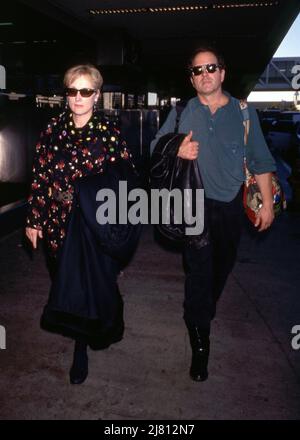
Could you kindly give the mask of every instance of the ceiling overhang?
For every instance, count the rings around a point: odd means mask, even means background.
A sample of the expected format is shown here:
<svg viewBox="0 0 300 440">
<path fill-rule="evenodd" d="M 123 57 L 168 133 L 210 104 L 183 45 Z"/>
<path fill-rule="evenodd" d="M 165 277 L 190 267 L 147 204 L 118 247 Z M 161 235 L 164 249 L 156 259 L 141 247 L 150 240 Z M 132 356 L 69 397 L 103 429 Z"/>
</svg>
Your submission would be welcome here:
<svg viewBox="0 0 300 440">
<path fill-rule="evenodd" d="M 45 30 L 47 19 L 58 24 L 52 30 L 52 38 L 62 39 L 67 53 L 74 51 L 82 35 L 82 52 L 92 47 L 93 59 L 104 71 L 110 82 L 118 82 L 125 87 L 150 88 L 176 94 L 180 93 L 185 94 L 192 91 L 189 87 L 185 68 L 188 55 L 202 40 L 211 41 L 219 46 L 225 56 L 227 68 L 226 87 L 233 93 L 242 96 L 250 91 L 268 63 L 300 10 L 300 0 L 204 0 L 200 1 L 192 0 L 83 0 L 23 0 L 21 4 L 44 16 Z M 72 35 L 74 35 L 74 43 L 72 48 Z"/>
</svg>

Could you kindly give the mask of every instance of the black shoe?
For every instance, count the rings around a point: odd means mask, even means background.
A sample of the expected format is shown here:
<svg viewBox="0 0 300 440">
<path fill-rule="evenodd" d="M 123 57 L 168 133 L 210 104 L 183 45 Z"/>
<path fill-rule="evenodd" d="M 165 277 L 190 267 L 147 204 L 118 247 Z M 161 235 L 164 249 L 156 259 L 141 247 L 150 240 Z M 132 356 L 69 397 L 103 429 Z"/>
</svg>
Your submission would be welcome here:
<svg viewBox="0 0 300 440">
<path fill-rule="evenodd" d="M 192 380 L 197 381 L 205 381 L 208 377 L 208 362 L 210 346 L 209 333 L 201 331 L 198 327 L 190 327 L 188 328 L 190 340 L 192 351 L 192 360 L 190 370 L 190 376 Z"/>
<path fill-rule="evenodd" d="M 79 384 L 83 383 L 86 379 L 88 375 L 88 358 L 86 350 L 87 350 L 87 344 L 78 343 L 76 340 L 75 346 L 73 363 L 69 373 L 70 377 L 70 384 Z"/>
</svg>

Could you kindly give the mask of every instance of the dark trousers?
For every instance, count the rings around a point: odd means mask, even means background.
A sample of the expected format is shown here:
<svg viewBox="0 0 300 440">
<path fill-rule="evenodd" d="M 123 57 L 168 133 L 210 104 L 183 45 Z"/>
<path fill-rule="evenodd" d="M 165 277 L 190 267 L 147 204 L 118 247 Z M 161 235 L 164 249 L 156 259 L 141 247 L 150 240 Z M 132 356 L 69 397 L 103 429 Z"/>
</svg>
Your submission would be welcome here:
<svg viewBox="0 0 300 440">
<path fill-rule="evenodd" d="M 185 282 L 184 317 L 187 326 L 197 326 L 204 331 L 210 331 L 210 323 L 215 314 L 216 308 L 216 304 L 222 292 L 229 274 L 232 270 L 235 263 L 241 232 L 243 214 L 242 199 L 242 188 L 235 198 L 230 202 L 222 202 L 210 199 L 206 199 L 207 212 L 207 218 L 210 236 L 210 244 L 199 249 L 187 245 L 184 249 L 183 254 L 183 260 L 186 277 Z"/>
</svg>

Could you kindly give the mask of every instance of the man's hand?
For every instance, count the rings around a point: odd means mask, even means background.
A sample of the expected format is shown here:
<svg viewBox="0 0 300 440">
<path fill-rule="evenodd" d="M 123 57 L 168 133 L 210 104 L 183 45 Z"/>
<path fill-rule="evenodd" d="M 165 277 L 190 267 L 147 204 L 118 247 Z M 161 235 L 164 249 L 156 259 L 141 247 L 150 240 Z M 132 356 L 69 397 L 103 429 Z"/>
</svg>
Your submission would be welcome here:
<svg viewBox="0 0 300 440">
<path fill-rule="evenodd" d="M 274 219 L 274 212 L 273 205 L 264 206 L 264 204 L 259 211 L 256 218 L 255 227 L 259 228 L 258 231 L 260 232 L 265 230 L 269 228 L 271 225 Z"/>
<path fill-rule="evenodd" d="M 259 228 L 258 231 L 263 231 L 270 227 L 274 219 L 273 197 L 272 192 L 272 177 L 271 173 L 264 173 L 259 175 L 255 174 L 256 180 L 262 195 L 262 207 L 259 211 L 256 218 L 255 227 Z"/>
<path fill-rule="evenodd" d="M 196 159 L 198 155 L 199 145 L 199 143 L 195 141 L 192 141 L 192 136 L 193 134 L 191 130 L 188 135 L 185 137 L 180 146 L 179 149 L 177 156 L 183 159 L 192 160 Z"/>
<path fill-rule="evenodd" d="M 37 247 L 37 242 L 38 238 L 42 239 L 43 237 L 42 230 L 38 230 L 33 228 L 27 227 L 26 226 L 25 232 L 27 237 L 31 243 L 34 249 L 38 248 Z"/>
</svg>

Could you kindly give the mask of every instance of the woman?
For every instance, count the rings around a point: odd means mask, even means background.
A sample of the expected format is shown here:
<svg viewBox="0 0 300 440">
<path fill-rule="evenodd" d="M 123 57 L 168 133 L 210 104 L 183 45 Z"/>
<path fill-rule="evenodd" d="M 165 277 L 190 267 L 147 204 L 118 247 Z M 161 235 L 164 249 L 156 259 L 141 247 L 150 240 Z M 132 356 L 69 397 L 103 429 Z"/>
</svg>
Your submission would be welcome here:
<svg viewBox="0 0 300 440">
<path fill-rule="evenodd" d="M 79 182 L 85 181 L 89 177 L 105 172 L 106 166 L 117 161 L 127 161 L 131 164 L 130 156 L 125 143 L 120 141 L 120 132 L 116 123 L 101 116 L 95 111 L 96 104 L 100 96 L 100 91 L 103 81 L 100 73 L 93 65 L 77 65 L 67 71 L 64 78 L 64 84 L 66 88 L 67 108 L 60 116 L 52 119 L 47 128 L 41 135 L 40 140 L 37 145 L 33 168 L 33 175 L 27 220 L 26 235 L 35 250 L 39 239 L 43 239 L 52 264 L 55 268 L 54 276 L 59 272 L 59 264 L 66 236 L 71 215 L 74 210 L 74 190 Z M 75 326 L 71 313 L 67 317 L 69 327 L 76 330 L 71 333 L 75 340 L 74 357 L 70 373 L 70 381 L 74 384 L 82 383 L 86 379 L 88 372 L 87 346 L 90 334 L 79 329 Z M 122 314 L 122 302 L 116 284 L 117 272 L 117 264 L 111 256 L 101 255 L 96 263 L 107 268 L 101 279 L 107 288 L 112 290 L 119 308 L 118 315 Z M 119 337 L 111 340 L 106 346 L 122 338 L 119 334 Z M 97 277 L 102 269 L 97 267 Z M 65 290 L 63 294 L 68 295 L 73 294 Z M 73 243 L 77 243 L 76 238 L 72 237 Z M 118 320 L 122 322 L 122 315 Z"/>
</svg>

